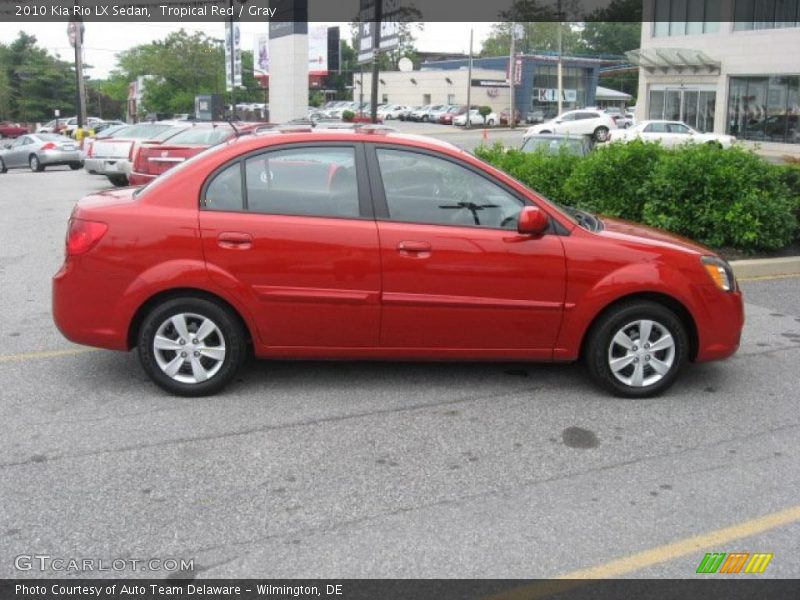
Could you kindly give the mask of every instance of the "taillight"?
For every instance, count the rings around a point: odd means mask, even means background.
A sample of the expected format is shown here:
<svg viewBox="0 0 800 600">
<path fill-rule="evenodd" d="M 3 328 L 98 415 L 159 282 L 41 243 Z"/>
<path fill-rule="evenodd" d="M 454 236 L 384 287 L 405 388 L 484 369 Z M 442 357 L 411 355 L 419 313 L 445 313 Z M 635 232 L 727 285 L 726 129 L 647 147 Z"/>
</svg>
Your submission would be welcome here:
<svg viewBox="0 0 800 600">
<path fill-rule="evenodd" d="M 40 151 L 43 151 L 56 149 L 56 144 L 51 142 L 49 142 L 40 147 Z"/>
<path fill-rule="evenodd" d="M 81 219 L 71 218 L 69 222 L 66 240 L 66 251 L 68 256 L 74 256 L 82 254 L 86 252 L 99 242 L 108 229 L 107 224 L 100 222 Z"/>
<path fill-rule="evenodd" d="M 89 140 L 87 144 L 87 147 L 86 156 L 90 158 L 93 156 L 93 140 Z"/>
<path fill-rule="evenodd" d="M 139 147 L 135 152 L 135 156 L 133 160 L 133 165 L 132 170 L 136 172 L 143 172 L 142 168 L 144 162 L 144 152 L 143 147 Z"/>
<path fill-rule="evenodd" d="M 128 160 L 131 161 L 133 160 L 134 149 L 136 146 L 136 144 L 132 142 L 131 142 L 128 156 Z"/>
</svg>

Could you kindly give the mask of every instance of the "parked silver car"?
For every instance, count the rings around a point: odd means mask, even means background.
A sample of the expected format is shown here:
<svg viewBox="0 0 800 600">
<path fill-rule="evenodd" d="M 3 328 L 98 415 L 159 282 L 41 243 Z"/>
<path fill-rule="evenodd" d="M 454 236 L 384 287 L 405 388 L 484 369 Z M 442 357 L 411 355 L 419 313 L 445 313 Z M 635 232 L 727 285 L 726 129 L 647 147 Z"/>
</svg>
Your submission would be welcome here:
<svg viewBox="0 0 800 600">
<path fill-rule="evenodd" d="M 58 134 L 47 133 L 41 134 L 36 133 L 20 136 L 11 142 L 7 142 L 0 150 L 0 173 L 5 173 L 8 169 L 29 167 L 32 171 L 39 172 L 44 170 L 46 166 L 67 165 L 74 170 L 80 169 L 83 165 L 80 149 L 75 141 Z"/>
</svg>

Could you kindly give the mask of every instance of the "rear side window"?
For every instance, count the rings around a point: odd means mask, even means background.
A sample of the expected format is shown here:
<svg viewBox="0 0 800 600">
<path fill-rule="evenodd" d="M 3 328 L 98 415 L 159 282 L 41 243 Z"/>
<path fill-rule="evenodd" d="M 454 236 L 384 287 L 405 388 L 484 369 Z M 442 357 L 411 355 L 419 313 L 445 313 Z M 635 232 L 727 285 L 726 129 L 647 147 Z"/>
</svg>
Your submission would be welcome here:
<svg viewBox="0 0 800 600">
<path fill-rule="evenodd" d="M 665 123 L 659 123 L 652 123 L 646 126 L 644 131 L 647 133 L 667 133 L 667 127 Z"/>
<path fill-rule="evenodd" d="M 240 162 L 236 162 L 217 174 L 206 187 L 204 202 L 205 207 L 212 210 L 229 211 L 241 211 L 243 207 L 241 172 Z"/>
<path fill-rule="evenodd" d="M 330 147 L 326 148 L 302 148 L 272 151 L 247 159 L 245 163 L 247 206 L 250 212 L 270 214 L 328 217 L 347 217 L 358 218 L 360 214 L 354 149 L 350 147 Z"/>
</svg>

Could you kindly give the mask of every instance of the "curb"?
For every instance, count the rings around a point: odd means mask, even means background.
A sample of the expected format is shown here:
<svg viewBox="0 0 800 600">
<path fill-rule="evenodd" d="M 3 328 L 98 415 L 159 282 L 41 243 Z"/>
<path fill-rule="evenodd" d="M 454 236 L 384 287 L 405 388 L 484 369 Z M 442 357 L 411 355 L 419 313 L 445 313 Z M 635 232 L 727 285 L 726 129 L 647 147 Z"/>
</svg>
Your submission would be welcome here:
<svg viewBox="0 0 800 600">
<path fill-rule="evenodd" d="M 739 279 L 745 279 L 767 277 L 794 276 L 800 276 L 800 256 L 785 257 L 765 259 L 752 259 L 732 261 L 730 263 L 735 275 Z"/>
</svg>

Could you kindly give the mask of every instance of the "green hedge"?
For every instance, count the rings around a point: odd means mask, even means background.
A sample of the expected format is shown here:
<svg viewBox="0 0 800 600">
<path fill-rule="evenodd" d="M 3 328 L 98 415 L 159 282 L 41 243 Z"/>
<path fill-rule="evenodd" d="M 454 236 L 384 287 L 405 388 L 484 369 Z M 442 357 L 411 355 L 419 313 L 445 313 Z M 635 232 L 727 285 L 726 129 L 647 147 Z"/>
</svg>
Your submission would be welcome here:
<svg viewBox="0 0 800 600">
<path fill-rule="evenodd" d="M 542 153 L 523 153 L 516 150 L 505 151 L 499 146 L 477 149 L 476 154 L 552 200 L 601 214 L 633 220 L 689 237 L 713 248 L 729 247 L 748 252 L 781 248 L 791 243 L 800 233 L 800 167 L 772 165 L 750 151 L 735 147 L 726 151 L 710 145 L 691 145 L 668 151 L 658 144 L 635 141 L 627 144 L 607 144 L 583 158 L 562 154 L 553 156 Z"/>
</svg>

